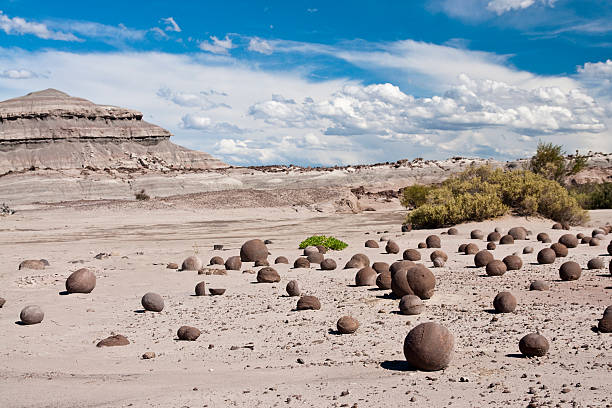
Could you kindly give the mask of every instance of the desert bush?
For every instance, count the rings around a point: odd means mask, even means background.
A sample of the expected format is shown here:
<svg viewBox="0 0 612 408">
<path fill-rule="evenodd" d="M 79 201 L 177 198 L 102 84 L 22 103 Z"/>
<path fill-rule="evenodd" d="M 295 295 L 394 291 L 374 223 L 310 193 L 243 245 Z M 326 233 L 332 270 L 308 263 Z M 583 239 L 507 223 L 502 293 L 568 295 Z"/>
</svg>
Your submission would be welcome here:
<svg viewBox="0 0 612 408">
<path fill-rule="evenodd" d="M 136 200 L 143 201 L 149 200 L 150 198 L 150 196 L 146 193 L 144 189 L 140 190 L 142 191 L 136 193 L 135 196 Z"/>
<path fill-rule="evenodd" d="M 431 186 L 420 185 L 419 184 L 406 187 L 402 190 L 401 204 L 409 208 L 416 208 L 426 203 L 427 194 L 435 187 Z"/>
<path fill-rule="evenodd" d="M 541 175 L 548 179 L 557 181 L 562 184 L 567 176 L 574 175 L 586 167 L 586 157 L 580 155 L 577 151 L 575 156 L 571 156 L 566 160 L 565 153 L 560 145 L 554 145 L 551 143 L 545 143 L 539 142 L 537 148 L 536 153 L 531 159 L 529 163 L 528 169 L 534 173 Z"/>
<path fill-rule="evenodd" d="M 299 249 L 303 249 L 309 246 L 318 246 L 320 245 L 333 250 L 342 250 L 346 248 L 348 244 L 333 237 L 322 236 L 312 236 L 306 239 L 299 244 Z"/>
<path fill-rule="evenodd" d="M 601 184 L 593 183 L 570 187 L 569 190 L 571 194 L 584 209 L 608 209 L 612 208 L 612 182 L 606 182 Z"/>
<path fill-rule="evenodd" d="M 432 188 L 426 197 L 426 203 L 413 210 L 408 216 L 407 221 L 417 228 L 434 228 L 452 225 L 467 221 L 480 221 L 500 216 L 512 211 L 519 215 L 540 215 L 561 222 L 567 222 L 575 225 L 584 222 L 588 216 L 566 189 L 557 182 L 525 170 L 505 171 L 501 169 L 493 169 L 487 165 L 480 167 L 473 167 L 443 182 L 441 186 Z"/>
</svg>

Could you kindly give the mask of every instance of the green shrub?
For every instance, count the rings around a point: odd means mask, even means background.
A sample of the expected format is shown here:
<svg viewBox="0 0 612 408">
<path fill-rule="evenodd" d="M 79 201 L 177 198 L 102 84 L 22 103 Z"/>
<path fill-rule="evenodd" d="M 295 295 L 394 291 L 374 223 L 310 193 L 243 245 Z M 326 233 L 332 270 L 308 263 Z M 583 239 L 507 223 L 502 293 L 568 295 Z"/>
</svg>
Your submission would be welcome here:
<svg viewBox="0 0 612 408">
<path fill-rule="evenodd" d="M 570 193 L 584 209 L 612 209 L 612 182 L 599 183 L 592 183 L 576 186 L 570 188 Z"/>
<path fill-rule="evenodd" d="M 413 210 L 406 219 L 416 228 L 434 228 L 452 225 L 468 221 L 480 221 L 497 217 L 512 211 L 519 215 L 540 215 L 561 222 L 567 222 L 574 225 L 583 223 L 589 216 L 565 188 L 555 181 L 529 171 L 505 171 L 501 169 L 493 169 L 487 165 L 480 167 L 473 167 L 443 182 L 441 186 L 432 188 L 426 196 L 426 203 Z"/>
<path fill-rule="evenodd" d="M 348 244 L 333 237 L 321 236 L 311 236 L 300 243 L 299 248 L 303 249 L 309 246 L 318 246 L 320 245 L 333 250 L 342 250 L 346 248 Z"/>
<path fill-rule="evenodd" d="M 416 208 L 426 203 L 426 199 L 427 195 L 434 187 L 433 186 L 417 185 L 419 184 L 410 186 L 404 188 L 402 192 L 401 203 L 403 206 L 411 208 Z"/>
<path fill-rule="evenodd" d="M 565 153 L 560 145 L 554 145 L 551 143 L 545 143 L 539 142 L 537 148 L 536 154 L 531 159 L 528 167 L 533 173 L 541 175 L 548 179 L 563 183 L 566 177 L 577 173 L 586 167 L 586 157 L 579 155 L 577 151 L 575 156 L 566 159 Z"/>
</svg>

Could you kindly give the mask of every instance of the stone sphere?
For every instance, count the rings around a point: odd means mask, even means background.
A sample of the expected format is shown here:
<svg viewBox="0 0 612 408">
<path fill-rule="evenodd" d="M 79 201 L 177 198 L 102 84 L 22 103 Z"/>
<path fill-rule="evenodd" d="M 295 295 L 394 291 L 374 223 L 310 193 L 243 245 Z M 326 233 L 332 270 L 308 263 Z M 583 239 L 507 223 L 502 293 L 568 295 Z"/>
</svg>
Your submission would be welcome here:
<svg viewBox="0 0 612 408">
<path fill-rule="evenodd" d="M 271 283 L 280 282 L 280 276 L 276 270 L 274 268 L 270 267 L 265 267 L 261 269 L 260 269 L 257 274 L 257 278 L 256 278 L 258 283 Z"/>
<path fill-rule="evenodd" d="M 324 254 L 326 254 L 328 250 L 325 246 L 321 245 L 317 245 L 316 248 L 318 249 L 319 253 Z"/>
<path fill-rule="evenodd" d="M 417 246 L 418 249 L 423 249 L 427 248 L 427 244 L 424 242 L 419 242 Z"/>
<path fill-rule="evenodd" d="M 598 327 L 599 332 L 604 333 L 612 333 L 612 306 L 608 306 L 605 310 L 602 318 L 599 320 Z"/>
<path fill-rule="evenodd" d="M 283 256 L 280 256 L 276 258 L 274 263 L 277 264 L 289 264 L 289 262 L 287 258 Z"/>
<path fill-rule="evenodd" d="M 446 327 L 434 322 L 422 323 L 412 329 L 405 338 L 404 345 L 404 354 L 407 361 L 410 365 L 420 370 L 429 371 L 436 371 L 446 368 L 450 363 L 453 357 L 454 345 L 454 337 Z"/>
<path fill-rule="evenodd" d="M 471 240 L 472 239 L 482 240 L 484 237 L 484 233 L 480 230 L 476 229 L 476 230 L 471 231 L 470 236 Z"/>
<path fill-rule="evenodd" d="M 506 264 L 503 262 L 499 260 L 491 260 L 486 266 L 486 272 L 488 276 L 500 276 L 504 275 L 507 270 Z"/>
<path fill-rule="evenodd" d="M 394 241 L 390 240 L 391 241 L 388 241 L 385 247 L 385 251 L 389 254 L 395 254 L 399 253 L 400 249 L 398 244 Z"/>
<path fill-rule="evenodd" d="M 459 232 L 457 228 L 452 227 L 447 230 L 447 234 L 450 235 L 458 235 Z"/>
<path fill-rule="evenodd" d="M 368 248 L 379 248 L 379 244 L 374 240 L 367 240 L 365 243 L 365 247 Z"/>
<path fill-rule="evenodd" d="M 93 272 L 86 268 L 81 268 L 71 274 L 68 278 L 65 283 L 66 291 L 70 293 L 89 293 L 95 288 L 96 284 L 96 277 Z"/>
<path fill-rule="evenodd" d="M 477 253 L 474 257 L 474 262 L 476 267 L 483 267 L 487 266 L 488 263 L 494 260 L 494 256 L 490 252 L 486 250 L 482 250 Z"/>
<path fill-rule="evenodd" d="M 299 296 L 301 292 L 300 291 L 298 282 L 295 280 L 291 280 L 286 286 L 286 290 L 289 296 L 293 297 L 295 296 Z"/>
<path fill-rule="evenodd" d="M 406 249 L 403 253 L 403 259 L 406 260 L 413 261 L 417 261 L 421 260 L 421 255 L 419 251 L 415 249 Z"/>
<path fill-rule="evenodd" d="M 515 310 L 517 305 L 517 301 L 515 297 L 508 291 L 504 291 L 497 294 L 494 299 L 493 304 L 494 308 L 497 313 L 510 313 Z"/>
<path fill-rule="evenodd" d="M 376 262 L 372 264 L 372 269 L 373 269 L 379 274 L 386 272 L 390 272 L 390 268 L 388 263 L 384 262 Z"/>
<path fill-rule="evenodd" d="M 268 266 L 270 265 L 267 259 L 262 259 L 260 260 L 255 261 L 254 266 L 257 267 Z"/>
<path fill-rule="evenodd" d="M 578 233 L 577 235 L 576 233 L 576 238 L 580 240 L 586 236 L 582 233 Z"/>
<path fill-rule="evenodd" d="M 337 264 L 336 261 L 330 258 L 326 259 L 324 259 L 320 264 L 320 268 L 323 270 L 334 270 L 337 268 Z"/>
<path fill-rule="evenodd" d="M 458 248 L 457 252 L 461 253 L 465 253 L 465 249 L 467 245 L 468 244 L 462 243 L 464 244 L 460 244 Z"/>
<path fill-rule="evenodd" d="M 430 255 L 430 260 L 432 261 L 437 258 L 441 258 L 446 262 L 448 259 L 448 257 L 446 253 L 440 250 L 434 250 Z"/>
<path fill-rule="evenodd" d="M 444 267 L 446 261 L 443 258 L 437 257 L 431 262 L 433 262 L 433 266 L 437 268 Z"/>
<path fill-rule="evenodd" d="M 242 266 L 242 262 L 240 257 L 238 256 L 231 256 L 226 260 L 225 265 L 226 270 L 240 270 Z"/>
<path fill-rule="evenodd" d="M 502 236 L 499 242 L 500 245 L 507 245 L 514 244 L 514 237 L 511 235 L 506 235 Z"/>
<path fill-rule="evenodd" d="M 501 235 L 499 232 L 495 231 L 490 233 L 489 233 L 487 237 L 487 241 L 492 242 L 497 242 L 501 239 Z"/>
<path fill-rule="evenodd" d="M 199 337 L 201 333 L 200 330 L 194 327 L 188 326 L 182 326 L 178 329 L 177 333 L 177 337 L 181 340 L 188 341 L 194 341 Z"/>
<path fill-rule="evenodd" d="M 478 253 L 479 249 L 477 245 L 473 243 L 467 243 L 464 249 L 464 253 L 467 255 L 471 255 L 476 254 Z"/>
<path fill-rule="evenodd" d="M 243 244 L 240 250 L 240 258 L 242 262 L 254 262 L 263 259 L 267 259 L 268 255 L 268 249 L 262 240 L 257 239 L 253 239 L 248 241 Z"/>
<path fill-rule="evenodd" d="M 317 247 L 315 246 L 307 246 L 303 251 L 303 255 L 306 257 L 312 254 L 320 253 Z"/>
<path fill-rule="evenodd" d="M 521 353 L 527 357 L 540 357 L 546 355 L 549 349 L 549 343 L 547 339 L 543 336 L 537 333 L 531 333 L 520 339 L 519 345 L 519 349 Z"/>
<path fill-rule="evenodd" d="M 544 281 L 540 280 L 535 280 L 530 284 L 530 288 L 528 288 L 532 291 L 546 291 L 550 289 L 550 287 L 548 283 Z"/>
<path fill-rule="evenodd" d="M 209 288 L 209 292 L 211 296 L 219 296 L 224 294 L 226 290 L 225 288 Z"/>
<path fill-rule="evenodd" d="M 514 240 L 526 240 L 527 238 L 527 230 L 523 227 L 513 227 L 508 231 L 508 235 L 512 236 Z"/>
<path fill-rule="evenodd" d="M 553 243 L 550 248 L 554 251 L 557 258 L 562 257 L 566 257 L 568 254 L 568 248 L 564 245 L 560 243 Z"/>
<path fill-rule="evenodd" d="M 377 274 L 375 270 L 369 267 L 364 267 L 358 271 L 355 277 L 355 282 L 356 286 L 375 286 L 376 282 Z"/>
<path fill-rule="evenodd" d="M 182 264 L 181 269 L 187 271 L 197 271 L 201 269 L 203 265 L 202 261 L 199 257 L 195 256 L 190 256 L 184 260 Z"/>
<path fill-rule="evenodd" d="M 534 248 L 530 246 L 525 246 L 523 250 L 523 254 L 530 254 L 534 252 Z"/>
<path fill-rule="evenodd" d="M 224 265 L 224 259 L 219 256 L 213 256 L 210 260 L 209 265 Z"/>
<path fill-rule="evenodd" d="M 415 295 L 405 295 L 400 299 L 399 307 L 401 314 L 408 315 L 417 315 L 422 313 L 425 309 L 425 305 L 419 297 Z"/>
<path fill-rule="evenodd" d="M 569 261 L 562 264 L 559 270 L 559 275 L 562 281 L 570 281 L 577 280 L 580 278 L 582 270 L 579 264 L 573 261 Z"/>
<path fill-rule="evenodd" d="M 311 263 L 309 264 L 321 264 L 321 261 L 322 263 L 324 259 L 324 255 L 318 252 L 316 253 L 312 253 L 307 256 L 307 260 Z"/>
<path fill-rule="evenodd" d="M 426 244 L 427 248 L 441 248 L 441 242 L 440 238 L 436 235 L 431 235 L 426 238 Z"/>
<path fill-rule="evenodd" d="M 410 268 L 406 272 L 406 280 L 414 295 L 418 296 L 422 299 L 430 299 L 433 295 L 435 290 L 436 280 L 434 274 L 427 268 L 423 265 L 418 264 Z"/>
<path fill-rule="evenodd" d="M 503 262 L 506 266 L 508 271 L 513 270 L 519 270 L 522 268 L 523 264 L 522 260 L 519 256 L 515 255 L 510 255 L 503 258 Z"/>
<path fill-rule="evenodd" d="M 593 237 L 588 236 L 584 236 L 581 240 L 581 243 L 584 244 L 589 244 L 592 238 Z"/>
<path fill-rule="evenodd" d="M 301 268 L 310 268 L 310 263 L 307 258 L 299 257 L 294 261 L 294 265 L 292 266 L 296 269 Z"/>
<path fill-rule="evenodd" d="M 539 264 L 553 264 L 556 258 L 556 254 L 554 250 L 550 248 L 545 248 L 541 250 L 540 250 L 537 255 L 537 260 Z"/>
<path fill-rule="evenodd" d="M 601 229 L 596 229 L 592 230 L 591 236 L 594 237 L 600 234 L 605 234 L 605 231 Z"/>
<path fill-rule="evenodd" d="M 163 311 L 164 305 L 164 300 L 159 294 L 151 292 L 147 292 L 141 299 L 141 303 L 144 309 L 148 311 L 159 312 Z"/>
<path fill-rule="evenodd" d="M 370 266 L 370 261 L 368 257 L 364 254 L 354 254 L 348 262 L 345 267 L 345 269 L 355 268 L 360 269 L 365 267 Z"/>
<path fill-rule="evenodd" d="M 205 296 L 206 294 L 206 285 L 204 281 L 200 281 L 195 287 L 195 295 L 198 296 Z"/>
<path fill-rule="evenodd" d="M 20 320 L 22 324 L 29 325 L 41 323 L 44 317 L 44 313 L 40 307 L 36 305 L 30 305 L 23 308 L 20 313 Z"/>
<path fill-rule="evenodd" d="M 600 238 L 594 237 L 589 241 L 589 246 L 599 246 L 601 242 Z"/>
<path fill-rule="evenodd" d="M 552 225 L 552 229 L 557 230 L 559 230 L 563 229 L 562 225 L 559 223 L 555 223 Z"/>
<path fill-rule="evenodd" d="M 389 270 L 390 271 L 392 275 L 397 272 L 401 270 L 401 271 L 405 272 L 410 268 L 417 265 L 414 262 L 410 261 L 402 260 L 404 261 L 397 261 L 390 265 Z"/>
<path fill-rule="evenodd" d="M 590 259 L 587 264 L 587 268 L 591 270 L 598 269 L 603 269 L 605 268 L 605 264 L 603 259 L 598 257 L 596 258 Z"/>
<path fill-rule="evenodd" d="M 497 246 L 494 242 L 488 242 L 487 245 L 486 249 L 490 251 L 495 250 Z"/>
<path fill-rule="evenodd" d="M 379 273 L 376 279 L 376 285 L 377 285 L 379 289 L 386 290 L 391 289 L 391 281 L 392 283 L 391 273 L 389 271 L 385 272 Z"/>
<path fill-rule="evenodd" d="M 352 334 L 357 330 L 359 326 L 359 322 L 351 316 L 342 316 L 337 322 L 337 329 L 339 333 L 344 334 Z"/>
<path fill-rule="evenodd" d="M 297 303 L 297 310 L 318 310 L 322 307 L 321 306 L 320 302 L 317 297 L 313 296 L 305 295 L 300 298 Z"/>
<path fill-rule="evenodd" d="M 550 238 L 548 234 L 543 232 L 537 234 L 536 239 L 541 242 L 545 241 L 546 240 L 550 240 Z"/>
<path fill-rule="evenodd" d="M 558 242 L 564 245 L 568 248 L 574 248 L 578 246 L 578 239 L 572 234 L 564 234 L 559 238 Z"/>
</svg>

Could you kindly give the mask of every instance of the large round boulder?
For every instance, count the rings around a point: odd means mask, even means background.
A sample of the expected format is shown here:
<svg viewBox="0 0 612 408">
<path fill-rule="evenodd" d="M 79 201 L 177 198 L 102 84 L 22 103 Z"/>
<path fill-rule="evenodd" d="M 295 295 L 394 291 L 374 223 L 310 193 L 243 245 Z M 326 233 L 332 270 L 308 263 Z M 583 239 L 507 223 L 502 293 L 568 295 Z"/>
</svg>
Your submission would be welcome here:
<svg viewBox="0 0 612 408">
<path fill-rule="evenodd" d="M 397 272 L 401 270 L 401 271 L 405 272 L 410 268 L 416 265 L 416 263 L 409 261 L 404 260 L 402 261 L 397 261 L 390 265 L 389 270 L 392 275 Z"/>
<path fill-rule="evenodd" d="M 517 301 L 515 297 L 509 291 L 504 291 L 497 294 L 493 300 L 493 304 L 494 308 L 497 313 L 510 313 L 515 310 L 517 305 Z"/>
<path fill-rule="evenodd" d="M 512 236 L 514 240 L 526 240 L 527 238 L 527 230 L 523 227 L 513 227 L 508 231 L 508 235 Z"/>
<path fill-rule="evenodd" d="M 521 353 L 527 357 L 540 357 L 546 355 L 549 349 L 549 343 L 547 339 L 543 336 L 537 333 L 531 333 L 520 339 L 519 345 L 519 349 Z"/>
<path fill-rule="evenodd" d="M 430 260 L 433 262 L 436 258 L 440 258 L 444 260 L 445 263 L 448 259 L 448 257 L 446 253 L 440 250 L 434 250 L 430 255 Z"/>
<path fill-rule="evenodd" d="M 428 299 L 432 297 L 435 290 L 436 280 L 434 274 L 427 268 L 423 265 L 420 264 L 410 268 L 406 272 L 406 279 L 409 286 L 414 294 L 422 299 Z M 399 273 L 400 277 L 403 274 Z M 405 294 L 411 294 L 410 292 Z"/>
<path fill-rule="evenodd" d="M 257 274 L 257 282 L 262 283 L 271 283 L 280 282 L 280 276 L 276 270 L 274 268 L 270 267 L 265 267 L 261 269 L 260 269 Z"/>
<path fill-rule="evenodd" d="M 376 284 L 380 290 L 386 290 L 391 289 L 391 281 L 392 283 L 391 273 L 389 271 L 385 272 L 379 273 L 376 279 Z"/>
<path fill-rule="evenodd" d="M 267 259 L 268 255 L 268 249 L 262 240 L 258 239 L 253 239 L 248 241 L 243 244 L 240 250 L 240 258 L 242 262 L 254 262 L 258 260 Z"/>
<path fill-rule="evenodd" d="M 605 310 L 602 318 L 599 320 L 598 327 L 599 332 L 604 333 L 612 333 L 612 306 L 608 306 Z"/>
<path fill-rule="evenodd" d="M 474 262 L 476 267 L 486 267 L 488 263 L 494 260 L 494 256 L 490 252 L 486 250 L 482 250 L 475 254 L 474 258 Z"/>
<path fill-rule="evenodd" d="M 355 282 L 356 286 L 375 286 L 376 282 L 377 274 L 375 270 L 369 267 L 364 267 L 358 271 L 355 277 Z"/>
<path fill-rule="evenodd" d="M 582 270 L 579 264 L 573 261 L 569 261 L 562 264 L 559 270 L 559 275 L 562 281 L 570 281 L 577 280 L 580 278 Z"/>
<path fill-rule="evenodd" d="M 426 238 L 426 242 L 427 248 L 441 248 L 441 243 L 440 238 L 436 235 L 431 235 Z"/>
<path fill-rule="evenodd" d="M 206 294 L 206 285 L 204 281 L 200 281 L 195 287 L 195 295 L 198 296 L 205 296 Z"/>
<path fill-rule="evenodd" d="M 564 245 L 560 243 L 553 243 L 550 248 L 554 251 L 557 258 L 564 257 L 568 256 L 568 248 Z"/>
<path fill-rule="evenodd" d="M 182 326 L 178 329 L 177 333 L 177 337 L 181 340 L 188 341 L 195 341 L 199 337 L 201 333 L 200 330 L 194 327 L 188 326 Z"/>
<path fill-rule="evenodd" d="M 481 240 L 484 238 L 484 234 L 481 230 L 475 229 L 477 230 L 472 230 L 470 234 L 470 238 L 473 239 Z"/>
<path fill-rule="evenodd" d="M 578 246 L 578 240 L 575 235 L 571 234 L 564 234 L 559 238 L 558 242 L 564 245 L 568 248 L 574 248 Z"/>
<path fill-rule="evenodd" d="M 148 292 L 141 298 L 141 303 L 144 309 L 148 311 L 159 312 L 163 311 L 164 305 L 164 301 L 162 297 L 158 294 L 153 292 Z"/>
<path fill-rule="evenodd" d="M 66 291 L 69 293 L 89 293 L 95 288 L 96 284 L 96 277 L 93 272 L 86 268 L 81 268 L 71 274 L 68 278 L 65 283 Z"/>
<path fill-rule="evenodd" d="M 291 280 L 286 286 L 286 290 L 288 294 L 290 297 L 299 296 L 301 292 L 300 291 L 299 285 L 297 281 L 295 280 Z"/>
<path fill-rule="evenodd" d="M 322 307 L 321 306 L 320 302 L 317 297 L 313 296 L 305 295 L 300 298 L 297 303 L 297 310 L 318 310 Z"/>
<path fill-rule="evenodd" d="M 386 245 L 385 247 L 385 251 L 389 254 L 395 254 L 399 253 L 400 249 L 398 244 L 395 241 L 389 240 Z"/>
<path fill-rule="evenodd" d="M 550 248 L 545 248 L 541 250 L 540 250 L 537 255 L 537 260 L 539 264 L 550 264 L 554 263 L 556 258 L 556 254 L 554 250 Z"/>
<path fill-rule="evenodd" d="M 587 264 L 587 268 L 590 270 L 599 269 L 603 269 L 605 268 L 605 264 L 603 259 L 598 257 L 596 258 L 590 259 Z"/>
<path fill-rule="evenodd" d="M 538 233 L 536 237 L 537 241 L 543 242 L 548 240 L 549 241 L 550 241 L 550 237 L 547 233 L 541 232 L 542 233 Z"/>
<path fill-rule="evenodd" d="M 453 227 L 452 227 L 448 229 L 447 232 L 448 235 L 458 235 L 459 233 L 458 229 Z"/>
<path fill-rule="evenodd" d="M 487 237 L 487 241 L 490 242 L 497 242 L 501 239 L 501 235 L 499 232 L 496 231 L 490 232 Z"/>
<path fill-rule="evenodd" d="M 337 322 L 337 329 L 339 333 L 344 334 L 352 334 L 357 330 L 359 326 L 359 322 L 351 316 L 342 316 Z"/>
<path fill-rule="evenodd" d="M 373 269 L 379 274 L 386 272 L 390 272 L 390 267 L 388 263 L 384 262 L 374 262 L 372 265 L 372 269 Z"/>
<path fill-rule="evenodd" d="M 296 269 L 303 268 L 310 268 L 310 263 L 307 258 L 302 257 L 298 257 L 294 262 L 294 263 L 293 267 Z"/>
<path fill-rule="evenodd" d="M 224 265 L 224 261 L 222 257 L 218 256 L 214 256 L 210 259 L 209 264 L 210 265 Z"/>
<path fill-rule="evenodd" d="M 353 255 L 349 261 L 347 263 L 344 269 L 348 269 L 355 268 L 360 269 L 365 267 L 370 266 L 370 261 L 368 257 L 364 254 L 359 253 L 354 255 Z"/>
<path fill-rule="evenodd" d="M 312 253 L 307 256 L 307 260 L 308 260 L 310 264 L 322 264 L 320 263 L 324 261 L 324 255 L 319 252 L 315 253 Z"/>
<path fill-rule="evenodd" d="M 274 262 L 276 264 L 287 264 L 289 263 L 288 258 L 287 258 L 284 256 L 280 256 L 276 258 Z"/>
<path fill-rule="evenodd" d="M 365 243 L 365 247 L 368 248 L 379 248 L 379 244 L 374 240 L 367 240 Z"/>
<path fill-rule="evenodd" d="M 498 260 L 491 260 L 486 266 L 486 274 L 489 276 L 500 276 L 504 275 L 507 270 L 506 264 L 502 261 Z"/>
<path fill-rule="evenodd" d="M 417 261 L 421 260 L 421 255 L 419 251 L 415 249 L 406 249 L 403 253 L 403 259 L 406 260 L 413 261 Z"/>
<path fill-rule="evenodd" d="M 22 324 L 29 325 L 41 323 L 44 317 L 44 313 L 40 307 L 36 305 L 28 305 L 21 310 L 20 315 L 20 320 Z"/>
<path fill-rule="evenodd" d="M 513 236 L 508 234 L 501 237 L 499 243 L 501 245 L 509 245 L 514 244 L 514 238 Z"/>
<path fill-rule="evenodd" d="M 334 270 L 337 268 L 337 264 L 336 261 L 330 258 L 326 258 L 328 259 L 324 259 L 320 264 L 320 268 L 323 270 Z"/>
<path fill-rule="evenodd" d="M 550 289 L 550 285 L 546 282 L 541 280 L 536 280 L 532 282 L 531 282 L 529 290 L 534 291 L 546 291 Z"/>
<path fill-rule="evenodd" d="M 464 253 L 467 255 L 473 255 L 478 253 L 479 252 L 479 248 L 476 244 L 472 243 L 468 243 L 464 248 Z"/>
<path fill-rule="evenodd" d="M 405 338 L 404 345 L 404 354 L 407 361 L 410 365 L 420 370 L 429 371 L 436 371 L 446 368 L 452 360 L 454 348 L 454 337 L 446 327 L 434 322 L 422 323 L 412 329 Z"/>
<path fill-rule="evenodd" d="M 203 265 L 202 261 L 199 257 L 195 256 L 189 256 L 184 260 L 182 264 L 181 269 L 187 271 L 197 271 L 201 269 Z"/>
<path fill-rule="evenodd" d="M 504 264 L 505 264 L 508 271 L 513 270 L 519 270 L 522 268 L 523 264 L 522 260 L 519 256 L 515 255 L 510 255 L 508 256 L 507 256 L 502 260 Z"/>
<path fill-rule="evenodd" d="M 418 296 L 414 295 L 406 295 L 401 298 L 399 305 L 400 313 L 406 315 L 417 315 L 422 313 L 425 309 L 425 305 L 423 301 Z"/>
<path fill-rule="evenodd" d="M 225 265 L 226 270 L 240 270 L 242 266 L 242 262 L 240 257 L 238 256 L 231 256 L 226 260 Z"/>
<path fill-rule="evenodd" d="M 496 249 L 497 247 L 496 243 L 494 242 L 488 242 L 486 248 L 487 250 L 492 251 Z"/>
</svg>

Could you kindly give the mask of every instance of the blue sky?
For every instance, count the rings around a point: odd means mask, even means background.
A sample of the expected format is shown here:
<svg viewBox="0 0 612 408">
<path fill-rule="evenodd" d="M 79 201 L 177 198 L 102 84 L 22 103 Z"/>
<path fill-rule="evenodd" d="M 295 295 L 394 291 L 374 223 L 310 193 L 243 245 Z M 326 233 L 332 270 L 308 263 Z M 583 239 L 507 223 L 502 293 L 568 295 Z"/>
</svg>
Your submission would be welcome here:
<svg viewBox="0 0 612 408">
<path fill-rule="evenodd" d="M 153 1 L 107 1 L 85 6 L 77 1 L 54 2 L 7 0 L 0 3 L 0 100 L 51 87 L 94 101 L 140 109 L 148 120 L 172 130 L 176 143 L 209 152 L 233 164 L 292 163 L 306 165 L 327 165 L 389 161 L 412 157 L 443 158 L 457 155 L 508 158 L 531 154 L 539 140 L 563 144 L 567 150 L 612 151 L 612 1 L 520 0 L 339 1 L 333 2 L 301 1 L 181 2 Z"/>
</svg>

